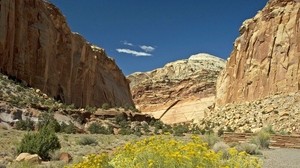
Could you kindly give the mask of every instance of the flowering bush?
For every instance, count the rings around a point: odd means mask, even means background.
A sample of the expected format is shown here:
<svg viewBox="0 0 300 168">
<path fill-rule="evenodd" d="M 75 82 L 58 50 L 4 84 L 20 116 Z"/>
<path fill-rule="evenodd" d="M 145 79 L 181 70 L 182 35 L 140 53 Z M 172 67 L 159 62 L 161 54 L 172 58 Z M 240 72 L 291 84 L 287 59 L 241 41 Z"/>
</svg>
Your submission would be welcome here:
<svg viewBox="0 0 300 168">
<path fill-rule="evenodd" d="M 184 141 L 176 140 L 172 138 L 163 136 L 156 136 L 148 138 L 134 142 L 128 143 L 126 145 L 119 148 L 110 156 L 108 154 L 92 155 L 88 156 L 84 161 L 74 165 L 71 167 L 78 168 L 94 167 L 115 168 L 170 168 L 168 167 L 177 168 L 203 168 L 210 167 L 208 168 L 221 167 L 228 168 L 233 167 L 254 168 L 261 167 L 261 164 L 258 158 L 253 157 L 244 152 L 239 152 L 233 148 L 228 148 L 228 158 L 226 159 L 222 158 L 223 154 L 221 151 L 217 153 L 210 149 L 207 144 L 203 142 L 200 138 L 195 136 L 189 141 Z"/>
</svg>

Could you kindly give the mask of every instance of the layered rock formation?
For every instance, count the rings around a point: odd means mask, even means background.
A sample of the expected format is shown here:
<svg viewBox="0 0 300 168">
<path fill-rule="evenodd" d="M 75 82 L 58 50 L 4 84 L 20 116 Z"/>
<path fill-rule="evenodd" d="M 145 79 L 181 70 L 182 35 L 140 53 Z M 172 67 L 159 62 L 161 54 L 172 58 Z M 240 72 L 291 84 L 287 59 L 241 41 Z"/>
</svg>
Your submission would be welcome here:
<svg viewBox="0 0 300 168">
<path fill-rule="evenodd" d="M 257 14 L 254 18 L 245 21 L 240 29 L 240 37 L 235 40 L 234 49 L 227 63 L 226 67 L 218 79 L 217 90 L 217 105 L 220 106 L 230 103 L 239 103 L 249 101 L 253 101 L 277 93 L 288 93 L 298 91 L 300 88 L 300 29 L 300 1 L 292 0 L 270 0 L 264 9 Z"/>
<path fill-rule="evenodd" d="M 216 80 L 219 73 L 223 68 L 225 64 L 223 60 L 208 54 L 200 54 L 189 57 L 189 59 L 181 60 L 167 64 L 163 67 L 149 72 L 141 73 L 135 73 L 126 77 L 131 81 L 130 85 L 133 97 L 136 107 L 144 113 L 149 113 L 154 115 L 154 117 L 158 118 L 169 108 L 171 109 L 162 117 L 162 121 L 169 123 L 175 123 L 188 121 L 203 116 L 204 109 L 213 104 L 215 96 L 215 90 Z"/>
<path fill-rule="evenodd" d="M 234 45 L 234 49 L 226 65 L 226 67 L 220 74 L 217 84 L 217 94 L 216 107 L 211 111 L 207 111 L 205 118 L 200 124 L 205 128 L 212 128 L 216 131 L 220 130 L 242 132 L 254 132 L 264 127 L 271 126 L 277 131 L 285 132 L 300 133 L 299 125 L 300 121 L 299 105 L 300 101 L 300 67 L 300 1 L 292 0 L 270 0 L 264 9 L 258 12 L 254 18 L 245 21 L 240 29 L 241 36 L 237 38 Z"/>
<path fill-rule="evenodd" d="M 43 0 L 0 0 L 0 72 L 22 81 L 28 85 L 39 89 L 50 96 L 63 101 L 69 104 L 74 104 L 79 107 L 87 106 L 101 106 L 104 102 L 114 106 L 133 105 L 128 83 L 122 72 L 111 58 L 107 57 L 103 49 L 97 47 L 90 44 L 82 37 L 76 33 L 72 33 L 66 22 L 65 18 L 55 6 Z"/>
</svg>

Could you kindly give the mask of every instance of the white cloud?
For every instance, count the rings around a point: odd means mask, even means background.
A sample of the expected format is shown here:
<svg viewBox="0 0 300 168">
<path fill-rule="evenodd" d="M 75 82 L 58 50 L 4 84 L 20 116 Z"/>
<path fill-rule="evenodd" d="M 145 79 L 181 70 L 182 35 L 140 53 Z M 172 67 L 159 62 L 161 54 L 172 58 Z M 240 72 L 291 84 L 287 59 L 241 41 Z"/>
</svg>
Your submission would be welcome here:
<svg viewBox="0 0 300 168">
<path fill-rule="evenodd" d="M 122 53 L 131 54 L 135 56 L 150 56 L 153 55 L 145 52 L 140 52 L 129 49 L 116 49 L 117 52 Z"/>
<path fill-rule="evenodd" d="M 133 43 L 128 42 L 126 41 L 122 41 L 123 44 L 129 46 L 134 46 Z"/>
<path fill-rule="evenodd" d="M 138 46 L 143 50 L 145 50 L 143 51 L 150 53 L 148 52 L 152 52 L 156 49 L 155 48 L 151 46 L 141 45 L 143 46 Z"/>
</svg>

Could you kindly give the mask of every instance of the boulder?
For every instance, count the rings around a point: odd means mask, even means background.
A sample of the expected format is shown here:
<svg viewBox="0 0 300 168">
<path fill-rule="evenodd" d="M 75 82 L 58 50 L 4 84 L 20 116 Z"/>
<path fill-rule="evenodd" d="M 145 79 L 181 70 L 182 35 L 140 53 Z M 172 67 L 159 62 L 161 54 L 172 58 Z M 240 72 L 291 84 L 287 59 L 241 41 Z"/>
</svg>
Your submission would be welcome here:
<svg viewBox="0 0 300 168">
<path fill-rule="evenodd" d="M 59 159 L 60 161 L 64 161 L 66 163 L 70 163 L 72 160 L 72 156 L 68 153 L 66 152 L 62 152 L 60 155 Z"/>
<path fill-rule="evenodd" d="M 16 161 L 20 162 L 21 161 L 25 161 L 37 163 L 41 163 L 42 159 L 36 154 L 25 153 L 21 153 L 21 155 L 20 153 L 16 159 Z"/>
</svg>

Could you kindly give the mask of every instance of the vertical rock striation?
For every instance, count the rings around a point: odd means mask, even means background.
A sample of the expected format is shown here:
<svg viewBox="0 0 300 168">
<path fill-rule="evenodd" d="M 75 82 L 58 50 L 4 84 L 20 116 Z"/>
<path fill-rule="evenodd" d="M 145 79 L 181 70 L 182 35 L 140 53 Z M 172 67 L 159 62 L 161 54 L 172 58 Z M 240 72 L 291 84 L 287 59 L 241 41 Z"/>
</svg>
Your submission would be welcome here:
<svg viewBox="0 0 300 168">
<path fill-rule="evenodd" d="M 300 12 L 300 0 L 270 0 L 264 9 L 257 14 L 254 18 L 245 21 L 240 29 L 240 37 L 235 40 L 234 49 L 227 63 L 226 67 L 222 72 L 218 79 L 217 86 L 217 106 L 221 106 L 230 103 L 241 103 L 247 101 L 253 101 L 259 99 L 278 93 L 287 93 L 299 91 L 300 87 Z"/>
<path fill-rule="evenodd" d="M 56 7 L 50 3 L 40 0 L 0 0 L 0 72 L 8 75 L 24 82 L 33 87 L 38 88 L 50 96 L 57 98 L 68 104 L 72 103 L 79 107 L 88 106 L 100 106 L 104 103 L 120 106 L 125 105 L 133 105 L 128 83 L 122 72 L 111 58 L 107 57 L 103 49 L 97 47 L 90 44 L 80 35 L 72 32 L 68 26 L 64 17 Z"/>
</svg>

